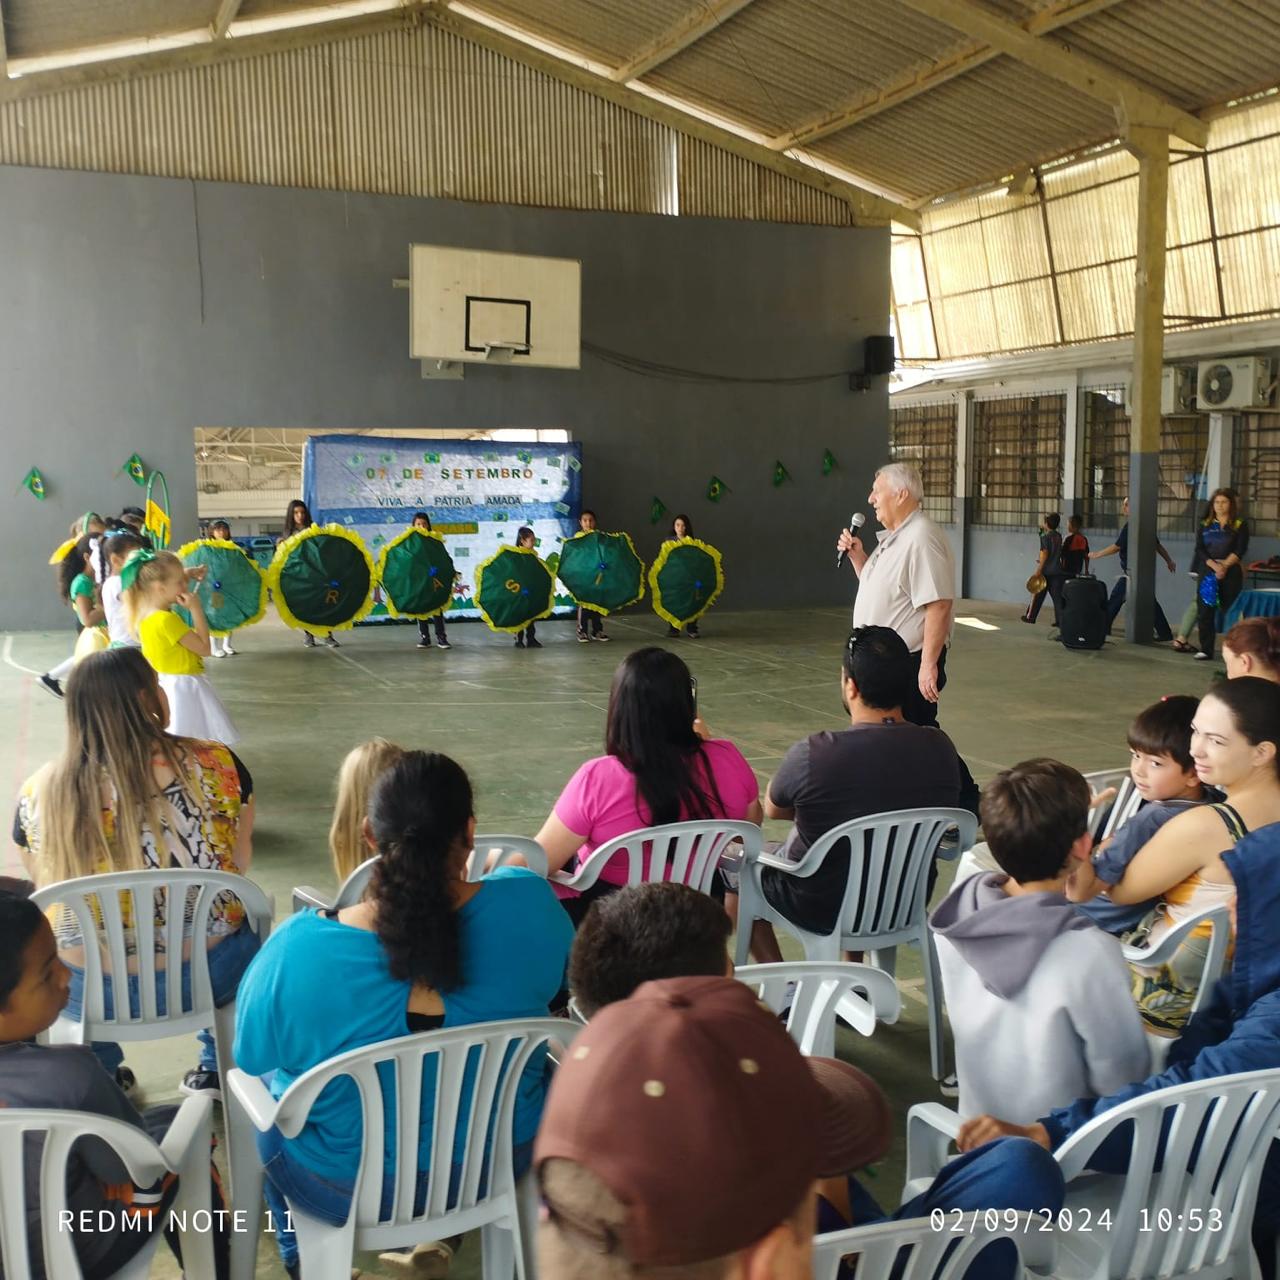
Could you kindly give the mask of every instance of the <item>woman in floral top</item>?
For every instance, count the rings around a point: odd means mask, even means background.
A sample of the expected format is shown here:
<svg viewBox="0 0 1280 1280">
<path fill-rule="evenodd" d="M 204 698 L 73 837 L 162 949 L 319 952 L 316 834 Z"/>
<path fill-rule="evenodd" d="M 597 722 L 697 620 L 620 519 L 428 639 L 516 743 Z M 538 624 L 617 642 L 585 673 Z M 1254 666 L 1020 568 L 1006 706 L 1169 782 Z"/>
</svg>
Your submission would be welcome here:
<svg viewBox="0 0 1280 1280">
<path fill-rule="evenodd" d="M 30 875 L 41 887 L 89 875 L 142 869 L 181 868 L 247 873 L 252 855 L 253 781 L 239 758 L 224 745 L 167 735 L 168 707 L 154 671 L 136 649 L 117 649 L 90 656 L 78 665 L 66 687 L 67 741 L 63 755 L 36 772 L 21 788 L 13 832 Z M 214 901 L 208 928 L 209 970 L 217 1004 L 233 1000 L 240 977 L 259 944 L 245 921 L 242 903 L 228 892 Z M 50 916 L 62 958 L 73 970 L 68 1015 L 79 1016 L 83 994 L 83 937 L 73 914 L 56 906 Z M 184 1077 L 183 1092 L 221 1095 L 213 1036 L 202 1031 L 199 1065 Z M 118 1044 L 95 1043 L 101 1061 L 126 1087 L 132 1081 Z M 129 979 L 132 1003 L 137 1006 L 137 979 Z M 163 923 L 162 905 L 157 903 L 157 926 Z M 190 982 L 185 965 L 183 987 Z"/>
</svg>

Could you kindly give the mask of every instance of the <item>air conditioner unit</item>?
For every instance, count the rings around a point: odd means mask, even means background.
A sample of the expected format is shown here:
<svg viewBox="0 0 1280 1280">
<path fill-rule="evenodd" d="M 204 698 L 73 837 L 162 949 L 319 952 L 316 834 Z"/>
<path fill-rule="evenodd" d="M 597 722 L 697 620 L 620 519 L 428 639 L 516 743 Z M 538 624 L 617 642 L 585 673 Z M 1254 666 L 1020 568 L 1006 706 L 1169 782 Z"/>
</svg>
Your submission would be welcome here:
<svg viewBox="0 0 1280 1280">
<path fill-rule="evenodd" d="M 1166 416 L 1191 412 L 1195 408 L 1196 389 L 1195 368 L 1188 366 L 1165 366 L 1162 371 L 1160 405 L 1160 415 Z M 1133 410 L 1133 387 L 1131 383 L 1126 386 L 1125 401 L 1126 413 L 1131 415 Z"/>
<path fill-rule="evenodd" d="M 1264 407 L 1268 404 L 1272 378 L 1270 361 L 1259 357 L 1226 357 L 1199 362 L 1197 378 L 1197 405 L 1201 413 L 1255 407 Z"/>
</svg>

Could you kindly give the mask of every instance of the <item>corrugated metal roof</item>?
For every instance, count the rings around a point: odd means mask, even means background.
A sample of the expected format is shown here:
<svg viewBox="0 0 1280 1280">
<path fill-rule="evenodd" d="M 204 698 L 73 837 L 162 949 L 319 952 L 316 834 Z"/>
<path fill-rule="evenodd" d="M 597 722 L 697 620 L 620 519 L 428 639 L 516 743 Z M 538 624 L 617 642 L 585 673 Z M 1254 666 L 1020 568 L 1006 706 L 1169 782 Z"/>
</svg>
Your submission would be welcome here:
<svg viewBox="0 0 1280 1280">
<path fill-rule="evenodd" d="M 12 58 L 46 55 L 65 49 L 200 28 L 211 24 L 213 6 L 209 0 L 2 0 L 7 54 Z"/>
</svg>

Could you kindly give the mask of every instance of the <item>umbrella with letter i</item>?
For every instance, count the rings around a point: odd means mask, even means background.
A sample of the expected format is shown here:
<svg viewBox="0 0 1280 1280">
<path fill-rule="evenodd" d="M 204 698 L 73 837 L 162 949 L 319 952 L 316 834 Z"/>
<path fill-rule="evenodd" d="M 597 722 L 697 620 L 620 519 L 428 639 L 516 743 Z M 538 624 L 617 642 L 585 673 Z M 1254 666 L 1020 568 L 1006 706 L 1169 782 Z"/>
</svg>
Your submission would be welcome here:
<svg viewBox="0 0 1280 1280">
<path fill-rule="evenodd" d="M 482 563 L 476 570 L 475 603 L 491 629 L 500 632 L 516 632 L 550 615 L 553 608 L 554 577 L 534 549 L 506 546 Z"/>
<path fill-rule="evenodd" d="M 628 534 L 591 531 L 577 534 L 563 542 L 556 574 L 578 605 L 605 615 L 636 602 L 644 596 L 644 566 Z"/>
<path fill-rule="evenodd" d="M 451 602 L 456 569 L 440 535 L 417 528 L 410 528 L 386 544 L 381 551 L 378 562 L 378 579 L 384 591 L 387 611 L 394 616 L 424 620 L 442 612 Z"/>
<path fill-rule="evenodd" d="M 282 620 L 291 627 L 320 633 L 349 628 L 369 613 L 373 606 L 372 589 L 375 573 L 373 562 L 360 536 L 335 524 L 309 527 L 279 543 L 266 578 Z"/>
<path fill-rule="evenodd" d="M 177 555 L 188 568 L 204 566 L 205 576 L 194 584 L 194 589 L 201 601 L 212 634 L 223 636 L 259 621 L 265 614 L 267 599 L 266 577 L 260 567 L 233 542 L 214 539 L 202 539 L 187 543 L 178 549 Z"/>
<path fill-rule="evenodd" d="M 648 572 L 654 611 L 672 626 L 681 628 L 698 619 L 709 609 L 723 589 L 724 583 L 720 552 L 709 544 L 690 538 L 666 542 Z"/>
</svg>

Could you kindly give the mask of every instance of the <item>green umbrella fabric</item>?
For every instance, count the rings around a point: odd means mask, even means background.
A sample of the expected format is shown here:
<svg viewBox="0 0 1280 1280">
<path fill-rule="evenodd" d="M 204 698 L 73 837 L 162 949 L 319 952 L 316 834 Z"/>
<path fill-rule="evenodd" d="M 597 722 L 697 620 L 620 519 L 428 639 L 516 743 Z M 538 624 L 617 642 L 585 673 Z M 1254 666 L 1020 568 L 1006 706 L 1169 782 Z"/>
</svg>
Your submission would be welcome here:
<svg viewBox="0 0 1280 1280">
<path fill-rule="evenodd" d="M 194 585 L 213 634 L 226 635 L 260 620 L 265 612 L 267 597 L 266 579 L 260 567 L 246 556 L 234 542 L 204 538 L 185 544 L 176 552 L 184 565 L 191 567 L 204 566 L 204 579 Z"/>
<path fill-rule="evenodd" d="M 695 539 L 682 539 L 665 542 L 649 573 L 649 580 L 655 613 L 677 628 L 697 620 L 709 609 L 722 590 L 724 583 L 720 552 L 714 547 Z"/>
<path fill-rule="evenodd" d="M 335 525 L 310 527 L 280 543 L 267 576 L 281 618 L 291 627 L 323 632 L 350 627 L 372 609 L 373 562 L 359 535 Z"/>
<path fill-rule="evenodd" d="M 441 536 L 416 528 L 411 528 L 387 544 L 379 555 L 378 576 L 385 595 L 388 612 L 394 615 L 424 620 L 441 612 L 451 603 L 456 570 Z"/>
<path fill-rule="evenodd" d="M 553 607 L 554 577 L 533 549 L 507 546 L 476 568 L 475 602 L 485 620 L 494 631 L 514 633 L 551 614 Z"/>
<path fill-rule="evenodd" d="M 577 604 L 604 615 L 639 601 L 644 595 L 644 565 L 627 533 L 582 532 L 564 541 L 556 574 Z"/>
</svg>

